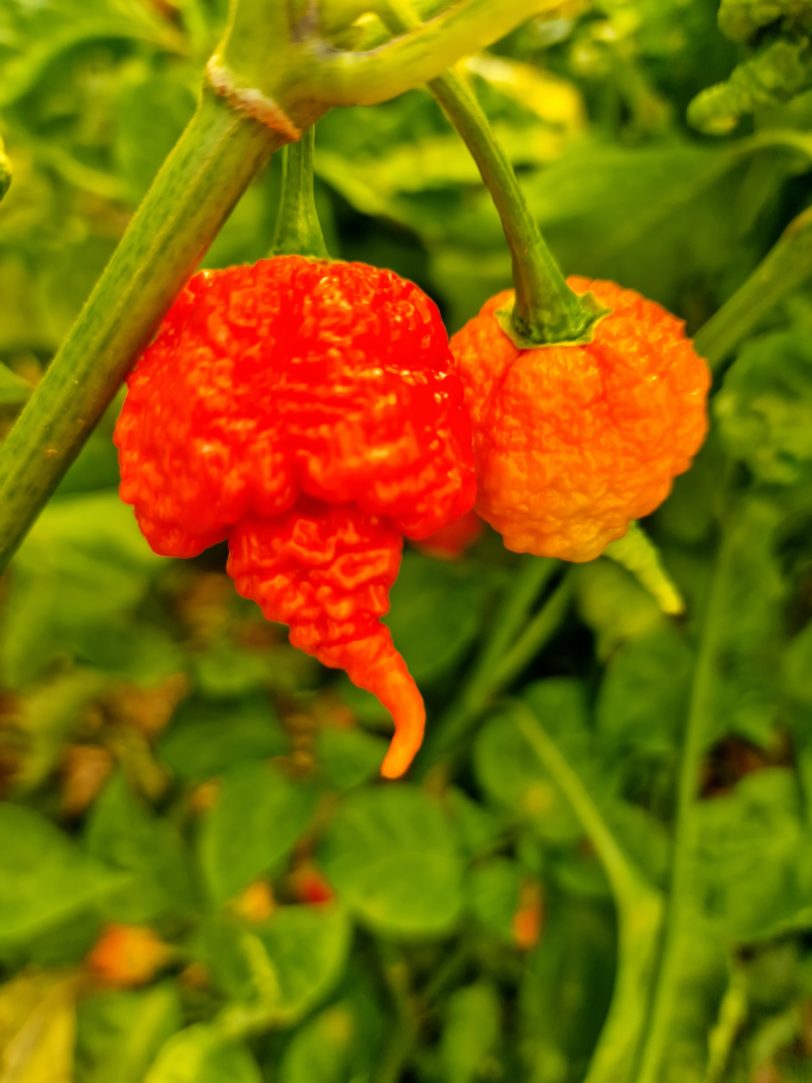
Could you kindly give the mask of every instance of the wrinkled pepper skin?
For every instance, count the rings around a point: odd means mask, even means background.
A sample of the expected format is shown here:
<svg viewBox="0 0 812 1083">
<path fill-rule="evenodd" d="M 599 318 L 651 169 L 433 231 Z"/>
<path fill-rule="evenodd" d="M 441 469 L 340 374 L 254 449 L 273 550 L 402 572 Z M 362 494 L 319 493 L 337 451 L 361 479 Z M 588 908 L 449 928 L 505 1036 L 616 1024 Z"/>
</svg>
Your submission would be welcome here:
<svg viewBox="0 0 812 1083">
<path fill-rule="evenodd" d="M 685 335 L 683 323 L 656 303 L 613 283 L 572 276 L 568 283 L 578 295 L 590 291 L 610 313 L 596 324 L 593 342 L 520 350 L 502 330 L 495 315 L 512 302 L 510 290 L 496 295 L 452 339 L 452 347 L 465 387 L 466 402 L 472 415 L 478 488 L 477 513 L 502 534 L 507 549 L 582 563 L 599 556 L 610 542 L 624 535 L 631 521 L 649 514 L 668 497 L 675 476 L 687 470 L 707 431 L 706 401 L 710 382 L 709 369 Z"/>
<path fill-rule="evenodd" d="M 397 732 L 381 770 L 389 778 L 404 773 L 421 742 L 425 716 L 422 698 L 380 618 L 388 611 L 388 592 L 398 572 L 403 538 L 424 539 L 471 508 L 475 496 L 470 424 L 442 320 L 433 302 L 416 286 L 391 272 L 363 265 L 281 255 L 255 264 L 196 274 L 178 298 L 128 380 L 128 394 L 113 437 L 119 450 L 122 499 L 133 505 L 141 530 L 156 553 L 188 558 L 219 542 L 229 542 L 228 570 L 241 593 L 257 602 L 268 619 L 289 624 L 291 642 L 331 667 L 344 668 L 355 683 L 375 694 L 393 715 Z"/>
</svg>

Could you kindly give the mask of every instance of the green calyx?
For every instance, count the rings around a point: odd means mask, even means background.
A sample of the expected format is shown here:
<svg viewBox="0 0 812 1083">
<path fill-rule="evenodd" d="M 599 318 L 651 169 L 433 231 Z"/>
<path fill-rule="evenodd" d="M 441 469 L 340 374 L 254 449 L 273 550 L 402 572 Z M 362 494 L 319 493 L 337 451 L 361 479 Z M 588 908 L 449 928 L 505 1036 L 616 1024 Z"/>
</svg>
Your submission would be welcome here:
<svg viewBox="0 0 812 1083">
<path fill-rule="evenodd" d="M 552 305 L 541 311 L 535 309 L 526 314 L 520 312 L 515 302 L 496 311 L 495 317 L 502 330 L 518 349 L 531 349 L 559 345 L 584 345 L 594 341 L 596 327 L 605 318 L 611 315 L 613 310 L 603 306 L 594 295 L 590 292 L 582 295 L 572 295 L 577 298 L 578 304 L 563 308 Z"/>
</svg>

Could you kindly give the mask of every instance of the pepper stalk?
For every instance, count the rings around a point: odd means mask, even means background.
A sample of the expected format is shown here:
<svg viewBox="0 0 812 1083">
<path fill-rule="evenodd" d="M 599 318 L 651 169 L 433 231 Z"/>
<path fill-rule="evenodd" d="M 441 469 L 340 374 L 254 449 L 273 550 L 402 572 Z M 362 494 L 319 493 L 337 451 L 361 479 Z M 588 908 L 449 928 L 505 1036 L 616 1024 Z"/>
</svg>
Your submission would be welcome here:
<svg viewBox="0 0 812 1083">
<path fill-rule="evenodd" d="M 515 300 L 512 308 L 499 314 L 501 326 L 519 348 L 529 348 L 558 343 L 581 343 L 591 341 L 595 324 L 608 313 L 591 294 L 578 295 L 570 288 L 547 245 L 525 199 L 510 161 L 499 143 L 487 118 L 465 80 L 453 69 L 428 82 L 429 89 L 467 146 L 489 191 L 500 218 L 512 259 Z M 379 0 L 378 17 L 395 31 L 414 31 L 421 25 L 408 0 Z"/>
</svg>

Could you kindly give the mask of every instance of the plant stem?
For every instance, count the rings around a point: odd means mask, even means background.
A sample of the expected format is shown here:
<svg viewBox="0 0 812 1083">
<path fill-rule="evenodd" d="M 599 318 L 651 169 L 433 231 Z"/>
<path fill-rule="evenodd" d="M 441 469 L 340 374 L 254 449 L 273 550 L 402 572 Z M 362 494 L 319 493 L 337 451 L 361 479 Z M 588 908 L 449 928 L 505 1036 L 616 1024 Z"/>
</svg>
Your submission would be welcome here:
<svg viewBox="0 0 812 1083">
<path fill-rule="evenodd" d="M 539 612 L 522 632 L 528 614 L 540 592 L 557 569 L 556 562 L 527 557 L 513 585 L 494 617 L 490 635 L 461 694 L 437 726 L 420 761 L 424 771 L 459 745 L 491 701 L 503 690 L 542 648 L 560 625 L 569 599 L 568 581 L 563 581 Z"/>
<path fill-rule="evenodd" d="M 528 347 L 551 343 L 589 340 L 593 326 L 605 312 L 598 307 L 591 295 L 579 296 L 567 284 L 541 233 L 524 197 L 512 166 L 498 141 L 488 120 L 468 85 L 457 72 L 450 70 L 429 82 L 429 89 L 467 146 L 493 199 L 511 252 L 515 298 L 513 307 L 503 326 L 519 346 Z M 406 0 L 380 0 L 380 16 L 396 31 L 413 31 L 422 25 Z"/>
<path fill-rule="evenodd" d="M 192 271 L 246 186 L 283 140 L 279 133 L 234 112 L 224 101 L 205 91 L 199 109 L 163 167 L 72 330 L 0 450 L 0 567 L 2 571 L 38 512 L 75 457 L 122 382 L 135 357 Z"/>
<path fill-rule="evenodd" d="M 307 64 L 296 64 L 301 75 L 291 85 L 305 85 L 315 99 L 328 105 L 370 105 L 386 100 L 433 79 L 463 57 L 478 51 L 507 34 L 529 18 L 560 7 L 561 0 L 512 0 L 508 3 L 494 0 L 457 0 L 426 21 L 413 26 L 409 31 L 376 48 L 357 52 L 325 51 L 324 43 L 311 40 L 302 45 L 303 54 L 312 57 L 313 70 L 306 73 Z M 371 12 L 379 12 L 379 0 L 370 0 L 365 7 Z"/>
<path fill-rule="evenodd" d="M 282 191 L 275 232 L 271 248 L 272 255 L 295 254 L 317 258 L 329 258 L 317 213 L 314 192 L 313 159 L 315 140 L 315 124 L 309 128 L 300 141 L 283 149 L 283 170 Z"/>
<path fill-rule="evenodd" d="M 714 565 L 703 618 L 680 762 L 675 806 L 672 856 L 664 932 L 653 986 L 653 997 L 638 1059 L 635 1083 L 656 1083 L 660 1076 L 677 996 L 680 964 L 679 945 L 686 932 L 686 919 L 690 912 L 692 866 L 696 836 L 696 800 L 704 735 L 708 729 L 707 704 L 714 684 L 717 644 L 725 611 L 721 604 L 726 558 L 726 544 L 723 540 Z"/>
<path fill-rule="evenodd" d="M 593 846 L 611 885 L 618 916 L 618 956 L 617 973 L 611 1007 L 591 1062 L 585 1083 L 625 1083 L 640 1023 L 645 1019 L 646 1001 L 642 992 L 647 987 L 655 956 L 662 916 L 662 900 L 658 891 L 650 885 L 623 850 L 585 782 L 569 762 L 555 741 L 549 736 L 532 710 L 521 701 L 512 701 L 511 708 L 519 729 L 542 765 L 567 800 Z"/>
<path fill-rule="evenodd" d="M 697 351 L 706 358 L 712 369 L 718 369 L 763 317 L 773 310 L 786 297 L 812 277 L 812 208 L 808 208 L 791 222 L 780 238 L 745 282 L 700 330 L 694 339 Z"/>
</svg>

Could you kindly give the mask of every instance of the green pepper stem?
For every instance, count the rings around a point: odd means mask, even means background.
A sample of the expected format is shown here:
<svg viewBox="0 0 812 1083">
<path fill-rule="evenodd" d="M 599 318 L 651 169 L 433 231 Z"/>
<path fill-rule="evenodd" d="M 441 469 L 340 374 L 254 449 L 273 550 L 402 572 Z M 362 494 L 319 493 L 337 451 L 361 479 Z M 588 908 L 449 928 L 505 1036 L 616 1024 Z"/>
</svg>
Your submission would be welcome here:
<svg viewBox="0 0 812 1083">
<path fill-rule="evenodd" d="M 515 300 L 511 313 L 505 313 L 504 329 L 519 346 L 528 347 L 546 344 L 589 340 L 593 326 L 603 313 L 590 295 L 578 296 L 569 286 L 545 242 L 520 188 L 516 175 L 489 122 L 469 86 L 457 72 L 450 70 L 429 82 L 429 89 L 467 146 L 492 197 L 511 252 Z M 407 0 L 380 0 L 380 17 L 395 31 L 413 31 L 421 24 Z"/>
<path fill-rule="evenodd" d="M 283 165 L 282 191 L 271 253 L 275 255 L 297 254 L 317 258 L 329 258 L 316 208 L 314 190 L 313 157 L 315 141 L 315 126 L 311 126 L 298 142 L 282 149 Z"/>
<path fill-rule="evenodd" d="M 77 322 L 0 449 L 0 571 L 4 568 L 30 525 L 113 398 L 131 365 L 247 185 L 282 141 L 282 135 L 234 112 L 226 102 L 206 91 L 198 111 L 159 174 Z"/>
</svg>

